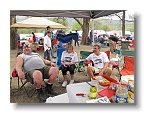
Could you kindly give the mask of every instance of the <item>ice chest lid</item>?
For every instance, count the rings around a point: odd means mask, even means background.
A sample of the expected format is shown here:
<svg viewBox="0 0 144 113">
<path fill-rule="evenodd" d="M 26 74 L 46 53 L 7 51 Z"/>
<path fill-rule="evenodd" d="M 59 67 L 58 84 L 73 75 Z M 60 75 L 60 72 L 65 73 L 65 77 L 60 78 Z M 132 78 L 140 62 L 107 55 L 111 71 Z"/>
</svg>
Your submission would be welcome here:
<svg viewBox="0 0 144 113">
<path fill-rule="evenodd" d="M 114 94 L 115 96 L 115 91 L 110 89 L 104 89 L 99 92 L 98 93 L 101 97 L 108 96 L 106 97 L 111 98 Z"/>
</svg>

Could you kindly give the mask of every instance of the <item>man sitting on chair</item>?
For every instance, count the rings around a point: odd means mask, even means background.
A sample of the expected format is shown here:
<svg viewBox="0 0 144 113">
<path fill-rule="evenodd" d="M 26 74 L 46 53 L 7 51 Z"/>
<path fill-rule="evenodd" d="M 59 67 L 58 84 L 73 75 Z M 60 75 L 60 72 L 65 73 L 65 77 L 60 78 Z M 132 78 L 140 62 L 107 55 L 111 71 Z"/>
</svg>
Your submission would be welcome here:
<svg viewBox="0 0 144 113">
<path fill-rule="evenodd" d="M 108 68 L 109 60 L 106 53 L 104 52 L 100 52 L 101 47 L 99 46 L 101 45 L 94 45 L 93 52 L 94 53 L 91 53 L 85 60 L 84 58 L 84 62 L 92 60 L 91 61 L 93 62 L 94 66 L 88 66 L 87 68 L 87 72 L 90 78 L 96 74 L 100 75 L 105 74 L 109 76 L 111 75 L 112 71 L 112 69 Z"/>
<path fill-rule="evenodd" d="M 23 53 L 19 55 L 18 56 L 16 59 L 16 68 L 19 78 L 23 80 L 23 79 L 27 79 L 27 81 L 32 82 L 30 83 L 35 84 L 35 86 L 40 98 L 45 101 L 47 97 L 44 93 L 41 87 L 43 79 L 49 79 L 48 83 L 46 83 L 46 92 L 47 90 L 49 94 L 57 95 L 56 94 L 52 89 L 52 86 L 56 79 L 58 74 L 58 70 L 55 63 L 53 63 L 50 61 L 46 60 L 43 58 L 37 53 L 32 52 L 32 47 L 31 49 L 30 45 L 24 45 L 23 48 Z"/>
</svg>

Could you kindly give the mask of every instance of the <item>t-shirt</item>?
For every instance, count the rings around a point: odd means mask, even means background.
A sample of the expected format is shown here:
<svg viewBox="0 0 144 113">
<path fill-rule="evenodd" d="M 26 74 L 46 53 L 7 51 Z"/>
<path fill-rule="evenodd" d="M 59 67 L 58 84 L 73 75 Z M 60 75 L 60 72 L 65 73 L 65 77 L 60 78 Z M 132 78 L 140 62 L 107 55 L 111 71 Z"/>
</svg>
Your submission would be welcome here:
<svg viewBox="0 0 144 113">
<path fill-rule="evenodd" d="M 26 73 L 34 69 L 40 69 L 44 67 L 45 65 L 39 54 L 37 53 L 32 52 L 31 54 L 25 54 L 23 53 L 19 55 L 21 58 L 22 56 L 22 58 L 24 62 L 23 69 L 24 73 Z"/>
<path fill-rule="evenodd" d="M 119 41 L 117 40 L 119 39 L 115 36 L 110 36 L 109 39 L 115 42 Z"/>
<path fill-rule="evenodd" d="M 33 42 L 36 42 L 36 37 L 34 33 L 33 35 L 32 39 L 33 37 Z"/>
<path fill-rule="evenodd" d="M 50 45 L 48 46 L 51 47 L 51 40 L 47 35 L 44 37 L 44 51 L 48 50 L 46 49 L 50 50 L 50 48 L 48 48 L 45 44 L 46 44 Z"/>
<path fill-rule="evenodd" d="M 94 67 L 99 68 L 100 68 L 100 69 L 104 67 L 104 63 L 107 62 L 109 62 L 109 60 L 106 53 L 104 52 L 100 52 L 100 55 L 98 56 L 94 53 L 90 54 L 86 59 L 88 60 L 92 60 L 94 64 Z"/>
<path fill-rule="evenodd" d="M 63 51 L 61 58 L 61 61 L 64 61 L 64 64 L 70 64 L 72 62 L 78 62 L 78 57 L 76 52 L 67 53 L 67 51 Z"/>
</svg>

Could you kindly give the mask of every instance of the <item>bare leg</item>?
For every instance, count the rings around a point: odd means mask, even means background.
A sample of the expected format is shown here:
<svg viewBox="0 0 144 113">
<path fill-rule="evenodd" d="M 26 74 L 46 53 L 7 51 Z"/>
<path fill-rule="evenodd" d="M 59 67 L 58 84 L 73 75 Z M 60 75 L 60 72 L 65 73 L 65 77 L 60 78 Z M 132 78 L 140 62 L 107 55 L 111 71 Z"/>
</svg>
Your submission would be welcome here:
<svg viewBox="0 0 144 113">
<path fill-rule="evenodd" d="M 112 72 L 112 69 L 111 68 L 107 68 L 104 72 L 106 75 L 111 76 Z"/>
<path fill-rule="evenodd" d="M 41 88 L 42 80 L 43 82 L 42 73 L 39 71 L 37 70 L 33 72 L 33 79 L 36 86 L 36 89 L 40 89 Z"/>
<path fill-rule="evenodd" d="M 74 80 L 74 74 L 70 74 L 71 78 L 71 80 Z"/>
<path fill-rule="evenodd" d="M 94 67 L 92 66 L 88 66 L 87 68 L 87 72 L 90 78 L 92 77 L 90 76 L 94 76 L 93 72 L 94 74 Z"/>
<path fill-rule="evenodd" d="M 52 84 L 54 83 L 56 78 L 57 78 L 58 72 L 58 68 L 56 67 L 51 67 L 49 71 L 49 73 L 50 77 L 48 82 Z"/>
</svg>

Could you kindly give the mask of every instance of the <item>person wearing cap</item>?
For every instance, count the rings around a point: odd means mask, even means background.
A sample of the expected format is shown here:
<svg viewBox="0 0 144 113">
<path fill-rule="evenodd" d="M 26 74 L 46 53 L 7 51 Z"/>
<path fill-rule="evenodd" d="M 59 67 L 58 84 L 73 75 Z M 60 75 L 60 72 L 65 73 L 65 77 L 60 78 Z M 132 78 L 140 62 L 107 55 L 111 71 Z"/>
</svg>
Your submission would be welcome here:
<svg viewBox="0 0 144 113">
<path fill-rule="evenodd" d="M 35 84 L 35 86 L 40 98 L 44 101 L 47 99 L 47 95 L 43 92 L 42 87 L 42 83 L 43 79 L 49 79 L 47 83 L 46 84 L 45 90 L 50 94 L 57 95 L 57 93 L 52 90 L 52 87 L 58 74 L 58 68 L 57 68 L 55 63 L 53 63 L 50 61 L 43 58 L 37 53 L 32 52 L 32 48 L 28 45 L 25 44 L 23 47 L 23 53 L 17 56 L 16 61 L 16 70 L 20 79 L 26 79 L 33 84 Z"/>
<path fill-rule="evenodd" d="M 51 62 L 50 53 L 53 59 L 54 57 L 55 59 L 54 54 L 52 50 L 51 39 L 51 33 L 52 32 L 48 31 L 46 36 L 44 38 L 44 54 L 47 54 L 43 56 L 45 57 L 44 58 L 45 60 L 47 56 L 47 60 L 50 60 Z"/>
<path fill-rule="evenodd" d="M 50 32 L 52 34 L 51 27 L 49 26 L 46 27 L 47 30 L 44 35 L 44 37 L 47 37 L 48 32 Z M 54 55 L 53 51 L 52 50 L 52 39 L 51 42 L 51 47 L 50 51 L 49 51 L 52 57 L 52 58 L 56 58 Z M 48 58 L 47 57 L 47 53 L 48 52 L 44 51 L 44 59 Z M 51 38 L 52 35 L 49 37 L 51 40 L 52 36 Z M 44 38 L 44 39 L 45 39 L 46 38 Z"/>
</svg>

